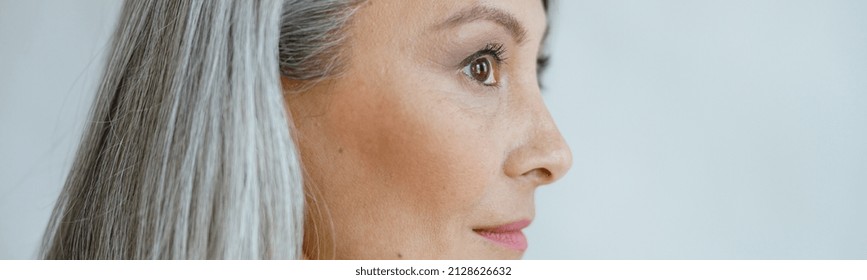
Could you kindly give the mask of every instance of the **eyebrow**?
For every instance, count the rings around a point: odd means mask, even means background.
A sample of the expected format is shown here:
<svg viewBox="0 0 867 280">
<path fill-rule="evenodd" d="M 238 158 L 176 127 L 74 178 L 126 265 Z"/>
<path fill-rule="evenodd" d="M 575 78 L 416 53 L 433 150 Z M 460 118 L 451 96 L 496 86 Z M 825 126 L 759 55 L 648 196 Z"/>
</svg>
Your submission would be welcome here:
<svg viewBox="0 0 867 280">
<path fill-rule="evenodd" d="M 525 41 L 527 32 L 525 27 L 511 14 L 502 10 L 496 8 L 476 5 L 472 7 L 463 9 L 442 23 L 437 25 L 438 29 L 452 27 L 471 22 L 481 20 L 488 20 L 500 25 L 509 31 L 514 40 L 519 44 L 521 44 Z"/>
</svg>

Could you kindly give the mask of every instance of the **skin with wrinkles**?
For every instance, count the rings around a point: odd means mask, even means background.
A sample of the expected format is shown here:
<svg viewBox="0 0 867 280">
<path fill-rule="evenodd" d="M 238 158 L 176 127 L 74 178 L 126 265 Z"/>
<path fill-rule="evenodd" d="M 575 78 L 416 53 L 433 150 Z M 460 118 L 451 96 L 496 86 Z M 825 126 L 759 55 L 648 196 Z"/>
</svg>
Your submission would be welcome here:
<svg viewBox="0 0 867 280">
<path fill-rule="evenodd" d="M 286 108 L 291 115 L 304 169 L 307 210 L 303 248 L 304 256 L 311 259 L 515 259 L 523 256 L 523 251 L 507 248 L 485 238 L 473 231 L 534 218 L 534 190 L 561 178 L 571 166 L 571 154 L 543 102 L 537 78 L 537 60 L 547 25 L 546 14 L 540 1 L 393 1 L 367 1 L 359 7 L 346 29 L 345 66 L 341 75 L 320 82 L 301 92 L 284 95 Z M 486 85 L 467 74 L 466 59 L 492 45 L 501 46 L 503 61 L 490 60 L 496 85 Z M 525 31 L 521 35 L 492 17 L 455 16 L 467 11 L 495 10 L 510 16 Z M 283 77 L 284 88 L 294 88 L 297 82 Z"/>
</svg>

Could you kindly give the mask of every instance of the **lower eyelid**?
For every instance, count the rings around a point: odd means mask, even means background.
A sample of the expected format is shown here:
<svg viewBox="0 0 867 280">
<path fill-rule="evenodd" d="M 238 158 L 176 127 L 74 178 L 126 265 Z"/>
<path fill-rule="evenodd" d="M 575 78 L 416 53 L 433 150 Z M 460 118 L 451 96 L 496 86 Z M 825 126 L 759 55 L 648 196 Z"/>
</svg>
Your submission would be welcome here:
<svg viewBox="0 0 867 280">
<path fill-rule="evenodd" d="M 480 90 L 488 92 L 496 90 L 501 86 L 501 80 L 496 78 L 497 83 L 494 85 L 486 85 L 476 80 L 472 77 L 467 75 L 462 71 L 458 71 L 459 78 L 461 83 L 465 85 L 466 87 L 472 91 L 476 91 Z"/>
</svg>

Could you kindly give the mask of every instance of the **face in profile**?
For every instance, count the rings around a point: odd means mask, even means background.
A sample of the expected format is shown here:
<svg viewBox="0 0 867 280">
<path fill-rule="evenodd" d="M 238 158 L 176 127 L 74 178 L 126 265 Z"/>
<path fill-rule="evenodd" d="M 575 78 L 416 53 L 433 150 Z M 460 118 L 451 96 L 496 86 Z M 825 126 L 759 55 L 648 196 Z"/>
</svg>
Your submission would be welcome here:
<svg viewBox="0 0 867 280">
<path fill-rule="evenodd" d="M 504 1 L 368 1 L 360 6 L 346 30 L 348 37 L 343 48 L 346 64 L 341 75 L 317 84 L 301 93 L 287 94 L 286 105 L 294 121 L 295 133 L 304 167 L 307 204 L 303 251 L 307 259 L 466 259 L 519 259 L 529 244 L 521 231 L 534 219 L 534 193 L 539 186 L 551 183 L 564 175 L 571 165 L 571 153 L 547 111 L 540 93 L 537 62 L 547 25 L 546 14 L 541 1 L 514 0 Z"/>
</svg>

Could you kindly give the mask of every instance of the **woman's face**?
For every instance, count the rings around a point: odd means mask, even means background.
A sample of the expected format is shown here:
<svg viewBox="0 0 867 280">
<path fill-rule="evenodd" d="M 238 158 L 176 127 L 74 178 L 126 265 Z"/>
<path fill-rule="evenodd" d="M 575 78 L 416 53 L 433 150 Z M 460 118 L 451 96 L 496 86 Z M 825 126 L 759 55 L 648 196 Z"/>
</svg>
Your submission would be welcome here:
<svg viewBox="0 0 867 280">
<path fill-rule="evenodd" d="M 297 139 L 306 173 L 307 213 L 305 222 L 304 253 L 306 258 L 371 259 L 462 259 L 466 258 L 513 259 L 521 257 L 528 243 L 521 231 L 534 217 L 534 192 L 538 186 L 550 183 L 561 177 L 571 166 L 571 154 L 542 101 L 537 76 L 537 59 L 546 26 L 546 16 L 541 1 L 524 0 L 504 1 L 373 1 L 364 3 L 347 26 L 346 64 L 342 75 L 317 85 L 301 94 L 287 94 L 287 107 L 293 117 Z"/>
</svg>

